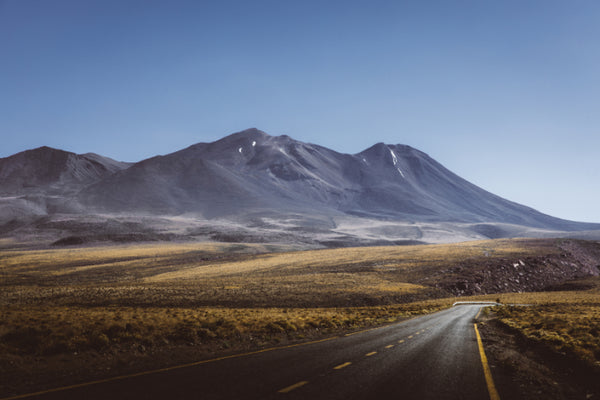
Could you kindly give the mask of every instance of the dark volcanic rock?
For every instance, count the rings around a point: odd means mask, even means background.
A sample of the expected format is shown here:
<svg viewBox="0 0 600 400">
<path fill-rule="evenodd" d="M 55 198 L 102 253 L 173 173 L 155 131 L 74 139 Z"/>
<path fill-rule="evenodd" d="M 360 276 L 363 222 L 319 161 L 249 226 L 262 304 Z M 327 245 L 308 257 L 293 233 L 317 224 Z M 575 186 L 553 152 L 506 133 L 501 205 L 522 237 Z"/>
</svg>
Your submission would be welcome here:
<svg viewBox="0 0 600 400">
<path fill-rule="evenodd" d="M 446 269 L 432 271 L 426 280 L 416 281 L 421 284 L 432 284 L 436 287 L 458 296 L 511 292 L 526 292 L 565 289 L 564 282 L 600 275 L 600 268 L 598 264 L 600 248 L 597 243 L 574 240 L 564 240 L 557 246 L 565 251 L 555 255 L 544 255 L 510 259 L 506 258 L 492 258 L 488 260 L 475 260 L 452 266 Z"/>
<path fill-rule="evenodd" d="M 506 236 L 496 228 L 482 223 L 497 222 L 540 228 L 562 230 L 599 229 L 600 225 L 584 224 L 554 218 L 496 196 L 466 181 L 448 170 L 424 153 L 408 146 L 379 143 L 356 155 L 341 154 L 320 146 L 296 141 L 286 136 L 273 137 L 254 128 L 231 135 L 213 143 L 201 143 L 171 154 L 142 161 L 87 188 L 81 194 L 80 199 L 89 207 L 110 211 L 142 212 L 175 214 L 189 212 L 199 212 L 208 217 L 234 215 L 260 210 L 294 211 L 338 215 L 343 213 L 398 220 L 441 221 L 480 223 L 475 230 L 491 237 Z"/>
<path fill-rule="evenodd" d="M 121 163 L 95 154 L 76 154 L 44 147 L 20 153 L 0 160 L 0 233 L 10 231 L 25 223 L 35 225 L 32 221 L 41 216 L 64 214 L 79 215 L 190 216 L 210 219 L 225 218 L 250 227 L 257 219 L 279 220 L 310 232 L 314 228 L 309 221 L 330 220 L 329 237 L 314 238 L 314 242 L 351 244 L 356 241 L 393 243 L 423 239 L 421 226 L 408 227 L 411 223 L 434 224 L 428 228 L 434 242 L 455 233 L 462 238 L 499 238 L 531 233 L 531 229 L 557 231 L 600 231 L 600 224 L 587 224 L 561 220 L 496 196 L 460 178 L 424 153 L 409 146 L 379 143 L 357 154 L 344 154 L 316 145 L 297 141 L 287 136 L 271 136 L 256 129 L 249 129 L 210 143 L 199 143 L 174 153 L 150 158 L 134 164 Z M 367 228 L 367 235 L 332 231 L 337 228 L 335 218 L 357 216 L 373 220 L 405 223 L 402 227 Z M 68 230 L 62 234 L 86 235 L 85 231 Z M 253 240 L 262 235 L 250 232 L 247 236 Z M 273 233 L 282 231 L 275 223 Z M 385 233 L 389 230 L 406 234 Z"/>
<path fill-rule="evenodd" d="M 117 161 L 91 153 L 82 155 L 46 147 L 41 147 L 36 149 L 22 152 L 9 157 L 0 159 L 0 232 L 10 231 L 40 216 L 66 212 L 71 213 L 83 213 L 86 209 L 74 198 L 81 190 L 112 175 L 116 172 L 127 168 L 130 164 Z"/>
<path fill-rule="evenodd" d="M 47 147 L 42 147 L 22 152 L 9 157 L 0 159 L 0 194 L 15 196 L 34 193 L 39 194 L 66 194 L 76 192 L 86 186 L 94 183 L 113 174 L 117 171 L 127 168 L 128 164 L 119 162 L 91 153 L 80 155 Z"/>
</svg>

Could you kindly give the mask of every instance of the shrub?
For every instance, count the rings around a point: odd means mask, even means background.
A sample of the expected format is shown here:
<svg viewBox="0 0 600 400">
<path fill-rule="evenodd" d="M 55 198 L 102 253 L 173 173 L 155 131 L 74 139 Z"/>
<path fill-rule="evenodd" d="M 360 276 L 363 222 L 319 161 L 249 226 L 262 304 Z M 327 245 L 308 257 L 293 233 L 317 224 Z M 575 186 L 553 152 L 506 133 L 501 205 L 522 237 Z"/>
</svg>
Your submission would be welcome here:
<svg viewBox="0 0 600 400">
<path fill-rule="evenodd" d="M 92 349 L 99 351 L 104 349 L 109 346 L 110 342 L 110 340 L 107 335 L 103 333 L 94 332 L 90 335 L 89 339 L 89 343 Z"/>
</svg>

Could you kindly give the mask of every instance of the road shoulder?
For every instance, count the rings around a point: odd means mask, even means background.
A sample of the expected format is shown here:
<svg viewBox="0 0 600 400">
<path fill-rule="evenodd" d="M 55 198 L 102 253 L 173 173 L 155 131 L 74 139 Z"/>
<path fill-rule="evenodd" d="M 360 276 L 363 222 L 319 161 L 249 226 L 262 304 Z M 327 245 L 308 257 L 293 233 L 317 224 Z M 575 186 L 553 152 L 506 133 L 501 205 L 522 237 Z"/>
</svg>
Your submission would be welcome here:
<svg viewBox="0 0 600 400">
<path fill-rule="evenodd" d="M 517 333 L 504 326 L 492 318 L 483 318 L 478 323 L 490 367 L 501 398 L 518 400 L 533 399 L 546 399 L 550 400 L 571 399 L 600 399 L 600 389 L 598 383 L 598 376 L 588 371 L 563 355 L 554 353 L 550 350 L 539 345 L 534 345 Z"/>
</svg>

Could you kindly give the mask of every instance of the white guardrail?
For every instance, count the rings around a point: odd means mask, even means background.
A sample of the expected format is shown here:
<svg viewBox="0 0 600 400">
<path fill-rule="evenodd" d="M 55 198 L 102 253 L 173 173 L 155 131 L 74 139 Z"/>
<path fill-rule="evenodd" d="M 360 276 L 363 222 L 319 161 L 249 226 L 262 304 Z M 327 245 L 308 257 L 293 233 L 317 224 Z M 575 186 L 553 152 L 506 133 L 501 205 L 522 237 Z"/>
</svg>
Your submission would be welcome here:
<svg viewBox="0 0 600 400">
<path fill-rule="evenodd" d="M 503 305 L 503 304 L 492 301 L 458 301 L 454 303 L 453 302 L 453 306 L 464 305 L 480 305 L 495 306 L 499 306 Z"/>
<path fill-rule="evenodd" d="M 510 303 L 501 303 L 490 301 L 458 301 L 454 303 L 453 302 L 453 306 L 466 305 L 475 305 L 496 306 L 502 306 L 523 307 L 529 307 L 534 305 L 532 304 Z"/>
</svg>

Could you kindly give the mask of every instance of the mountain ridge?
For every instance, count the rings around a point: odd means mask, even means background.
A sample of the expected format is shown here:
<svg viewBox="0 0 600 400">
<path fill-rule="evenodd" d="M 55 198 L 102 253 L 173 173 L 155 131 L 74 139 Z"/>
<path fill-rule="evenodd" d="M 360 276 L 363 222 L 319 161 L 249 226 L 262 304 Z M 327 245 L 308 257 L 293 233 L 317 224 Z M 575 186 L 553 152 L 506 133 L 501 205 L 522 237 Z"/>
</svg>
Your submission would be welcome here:
<svg viewBox="0 0 600 400">
<path fill-rule="evenodd" d="M 46 146 L 42 146 L 37 148 L 20 152 L 5 158 L 0 158 L 0 192 L 19 194 L 28 192 L 27 188 L 44 188 L 50 186 L 58 186 L 72 184 L 86 185 L 104 178 L 119 170 L 127 168 L 128 163 L 118 162 L 109 158 L 94 153 L 78 154 Z"/>
<path fill-rule="evenodd" d="M 344 154 L 318 145 L 295 140 L 286 135 L 273 136 L 252 127 L 210 143 L 197 143 L 172 153 L 153 157 L 134 163 L 123 163 L 92 153 L 80 155 L 46 147 L 26 151 L 0 160 L 0 222 L 31 221 L 42 216 L 78 219 L 80 215 L 98 215 L 182 218 L 198 221 L 222 220 L 235 221 L 238 230 L 266 229 L 275 226 L 294 236 L 281 222 L 295 220 L 297 231 L 306 233 L 318 226 L 319 233 L 346 236 L 353 234 L 338 231 L 339 220 L 371 221 L 372 226 L 387 225 L 383 230 L 367 228 L 369 240 L 378 240 L 378 232 L 397 232 L 395 240 L 414 240 L 420 237 L 410 225 L 427 224 L 430 232 L 438 230 L 448 237 L 464 238 L 509 237 L 521 232 L 538 235 L 548 231 L 565 232 L 600 231 L 600 224 L 573 222 L 549 216 L 486 191 L 456 175 L 425 153 L 407 145 L 378 143 L 356 154 Z M 397 224 L 393 230 L 386 224 Z M 11 233 L 0 226 L 0 232 Z"/>
</svg>

